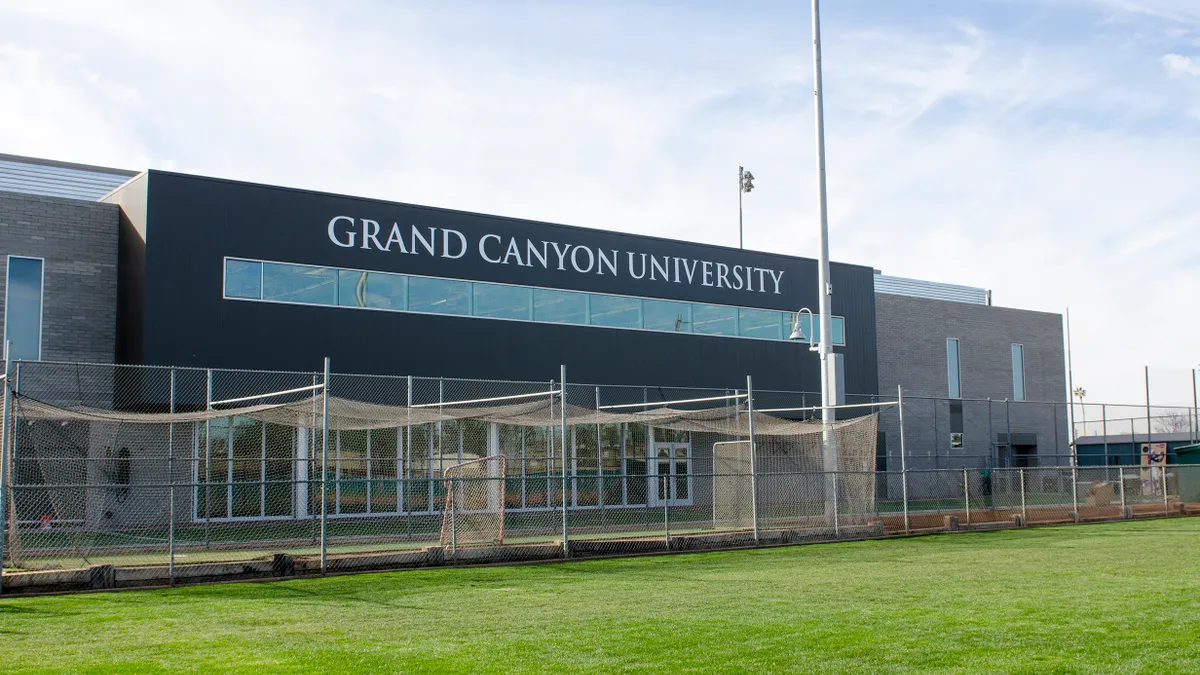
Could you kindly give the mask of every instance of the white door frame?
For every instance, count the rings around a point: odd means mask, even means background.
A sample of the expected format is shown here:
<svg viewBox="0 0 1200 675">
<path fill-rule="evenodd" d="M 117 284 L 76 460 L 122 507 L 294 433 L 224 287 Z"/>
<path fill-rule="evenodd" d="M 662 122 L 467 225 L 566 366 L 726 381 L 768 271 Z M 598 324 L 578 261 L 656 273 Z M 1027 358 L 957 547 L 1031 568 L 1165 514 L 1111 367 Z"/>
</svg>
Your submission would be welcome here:
<svg viewBox="0 0 1200 675">
<path fill-rule="evenodd" d="M 653 442 L 647 445 L 651 449 L 647 461 L 648 496 L 650 505 L 663 506 L 663 500 L 659 497 L 661 485 L 659 466 L 662 459 L 659 454 L 663 449 L 668 451 L 667 461 L 670 479 L 668 483 L 667 504 L 671 506 L 691 506 L 694 502 L 694 491 L 692 469 L 694 463 L 691 442 Z M 686 473 L 687 497 L 682 499 L 677 496 L 677 476 L 681 459 Z M 679 449 L 684 451 L 684 458 L 677 457 Z"/>
</svg>

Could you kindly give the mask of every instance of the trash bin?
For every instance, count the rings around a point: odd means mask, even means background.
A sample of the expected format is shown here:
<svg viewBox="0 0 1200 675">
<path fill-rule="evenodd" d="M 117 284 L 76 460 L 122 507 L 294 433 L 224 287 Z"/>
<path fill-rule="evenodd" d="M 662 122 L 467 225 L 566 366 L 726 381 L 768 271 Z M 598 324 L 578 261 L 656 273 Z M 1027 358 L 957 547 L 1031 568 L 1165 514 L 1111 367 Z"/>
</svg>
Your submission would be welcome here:
<svg viewBox="0 0 1200 675">
<path fill-rule="evenodd" d="M 1200 502 L 1200 444 L 1181 447 L 1174 450 L 1178 463 L 1173 467 L 1176 474 L 1179 496 L 1180 500 L 1184 502 Z"/>
</svg>

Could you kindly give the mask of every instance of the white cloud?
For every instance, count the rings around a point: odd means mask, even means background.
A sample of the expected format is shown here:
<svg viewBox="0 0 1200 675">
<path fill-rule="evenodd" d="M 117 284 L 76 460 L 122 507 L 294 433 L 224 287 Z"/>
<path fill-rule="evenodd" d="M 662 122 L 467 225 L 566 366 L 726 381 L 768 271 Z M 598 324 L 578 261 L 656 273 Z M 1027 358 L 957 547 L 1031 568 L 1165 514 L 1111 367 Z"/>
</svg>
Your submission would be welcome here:
<svg viewBox="0 0 1200 675">
<path fill-rule="evenodd" d="M 1123 12 L 1145 15 L 1191 25 L 1200 25 L 1200 6 L 1193 0 L 1090 0 L 1091 2 Z"/>
<path fill-rule="evenodd" d="M 1195 77 L 1200 77 L 1200 62 L 1189 57 L 1177 54 L 1167 54 L 1160 59 L 1170 73 L 1174 74 L 1189 75 Z"/>
</svg>

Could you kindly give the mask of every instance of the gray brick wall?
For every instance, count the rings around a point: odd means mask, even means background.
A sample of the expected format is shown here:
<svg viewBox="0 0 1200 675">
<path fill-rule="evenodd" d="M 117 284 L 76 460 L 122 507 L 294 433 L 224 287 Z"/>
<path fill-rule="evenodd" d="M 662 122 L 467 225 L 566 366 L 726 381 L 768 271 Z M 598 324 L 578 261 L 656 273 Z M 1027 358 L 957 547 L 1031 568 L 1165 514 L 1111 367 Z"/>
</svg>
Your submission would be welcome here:
<svg viewBox="0 0 1200 675">
<path fill-rule="evenodd" d="M 1066 420 L 1066 391 L 1062 317 L 1058 314 L 877 293 L 876 300 L 880 395 L 891 397 L 901 385 L 905 394 L 905 442 L 910 468 L 960 468 L 974 466 L 1028 464 L 1064 464 L 1070 453 Z M 959 339 L 963 422 L 963 448 L 951 448 L 946 338 Z M 1024 344 L 1026 402 L 1013 402 L 1012 343 Z M 880 419 L 886 438 L 890 469 L 899 469 L 899 442 L 897 421 L 892 415 Z M 1036 444 L 1036 459 L 1021 460 L 1005 447 L 1009 430 L 1014 436 L 1014 445 Z"/>
<path fill-rule="evenodd" d="M 42 360 L 113 362 L 115 355 L 117 291 L 117 239 L 119 224 L 119 209 L 117 205 L 62 198 L 0 192 L 0 256 L 14 255 L 45 258 L 42 341 Z M 4 296 L 7 273 L 0 275 L 0 305 Z"/>
</svg>

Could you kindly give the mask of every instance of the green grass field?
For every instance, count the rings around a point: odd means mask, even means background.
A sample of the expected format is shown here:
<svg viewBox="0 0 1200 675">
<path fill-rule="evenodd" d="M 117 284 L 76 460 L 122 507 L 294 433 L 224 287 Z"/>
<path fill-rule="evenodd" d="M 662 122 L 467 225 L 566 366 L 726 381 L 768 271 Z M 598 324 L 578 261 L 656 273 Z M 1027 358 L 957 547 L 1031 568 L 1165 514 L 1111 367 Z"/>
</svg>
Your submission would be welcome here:
<svg viewBox="0 0 1200 675">
<path fill-rule="evenodd" d="M 515 567 L 426 570 L 296 581 L 1 600 L 0 605 L 0 671 L 27 672 L 606 672 L 610 671 L 697 672 L 1200 672 L 1200 517 L 743 551 Z"/>
</svg>

